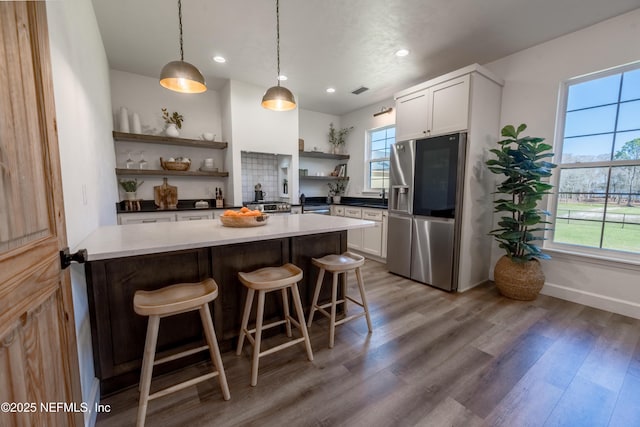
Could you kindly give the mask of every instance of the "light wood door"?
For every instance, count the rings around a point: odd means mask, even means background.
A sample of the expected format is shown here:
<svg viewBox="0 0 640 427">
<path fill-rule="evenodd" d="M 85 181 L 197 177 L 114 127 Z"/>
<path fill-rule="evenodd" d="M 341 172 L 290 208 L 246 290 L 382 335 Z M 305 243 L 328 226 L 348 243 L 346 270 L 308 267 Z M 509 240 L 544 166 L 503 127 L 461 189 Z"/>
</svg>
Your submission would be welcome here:
<svg viewBox="0 0 640 427">
<path fill-rule="evenodd" d="M 50 65 L 45 2 L 0 2 L 0 125 L 0 401 L 13 405 L 0 411 L 0 426 L 63 426 L 83 424 L 82 406 L 69 274 L 61 272 L 59 251 L 66 243 L 62 192 Z M 64 402 L 71 406 L 57 407 L 44 412 L 41 404 L 51 406 L 51 402 Z"/>
</svg>

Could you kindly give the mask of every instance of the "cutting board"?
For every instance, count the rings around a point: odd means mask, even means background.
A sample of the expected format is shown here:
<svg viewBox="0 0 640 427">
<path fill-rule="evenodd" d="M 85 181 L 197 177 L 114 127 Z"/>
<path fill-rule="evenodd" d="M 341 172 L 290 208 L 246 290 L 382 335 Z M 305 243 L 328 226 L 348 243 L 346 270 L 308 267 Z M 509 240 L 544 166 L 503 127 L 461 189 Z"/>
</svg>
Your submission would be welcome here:
<svg viewBox="0 0 640 427">
<path fill-rule="evenodd" d="M 154 200 L 157 207 L 161 210 L 166 210 L 177 209 L 178 197 L 177 187 L 168 184 L 168 179 L 163 177 L 163 184 L 159 186 L 154 186 Z"/>
</svg>

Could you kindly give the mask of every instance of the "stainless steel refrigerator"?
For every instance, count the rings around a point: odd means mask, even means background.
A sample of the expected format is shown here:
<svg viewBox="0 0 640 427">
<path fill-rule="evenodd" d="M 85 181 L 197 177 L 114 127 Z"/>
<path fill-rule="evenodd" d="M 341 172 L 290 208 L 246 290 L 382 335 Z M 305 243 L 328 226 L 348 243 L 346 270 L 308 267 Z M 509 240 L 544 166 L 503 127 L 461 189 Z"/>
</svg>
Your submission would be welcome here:
<svg viewBox="0 0 640 427">
<path fill-rule="evenodd" d="M 392 147 L 390 162 L 390 185 L 387 265 L 390 272 L 449 291 L 455 291 L 457 287 L 463 180 L 466 149 L 466 133 L 457 133 L 423 139 L 397 142 Z"/>
</svg>

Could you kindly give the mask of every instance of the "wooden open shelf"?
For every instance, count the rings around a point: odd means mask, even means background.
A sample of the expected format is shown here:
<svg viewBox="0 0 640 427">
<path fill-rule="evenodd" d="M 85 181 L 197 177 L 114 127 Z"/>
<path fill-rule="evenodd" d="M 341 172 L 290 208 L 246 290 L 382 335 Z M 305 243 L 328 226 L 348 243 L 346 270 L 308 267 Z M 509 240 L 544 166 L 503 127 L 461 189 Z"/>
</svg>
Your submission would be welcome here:
<svg viewBox="0 0 640 427">
<path fill-rule="evenodd" d="M 212 149 L 225 149 L 229 146 L 227 142 L 211 141 L 200 140 L 196 139 L 178 138 L 161 135 L 149 135 L 128 133 L 113 131 L 113 136 L 116 141 L 129 141 L 147 143 L 170 145 L 185 146 Z"/>
<path fill-rule="evenodd" d="M 304 176 L 306 175 L 299 175 L 300 180 L 325 180 L 323 181 L 329 180 L 333 180 L 342 179 L 349 180 L 349 177 L 328 176 L 320 176 L 310 175 Z"/>
<path fill-rule="evenodd" d="M 229 172 L 203 172 L 198 170 L 190 171 L 159 170 L 137 169 L 126 169 L 116 168 L 116 175 L 119 176 L 131 175 L 142 176 L 182 176 L 205 177 L 229 177 Z"/>
<path fill-rule="evenodd" d="M 341 160 L 348 160 L 351 156 L 347 154 L 336 154 L 320 152 L 308 151 L 300 151 L 299 154 L 300 157 L 328 159 Z"/>
</svg>

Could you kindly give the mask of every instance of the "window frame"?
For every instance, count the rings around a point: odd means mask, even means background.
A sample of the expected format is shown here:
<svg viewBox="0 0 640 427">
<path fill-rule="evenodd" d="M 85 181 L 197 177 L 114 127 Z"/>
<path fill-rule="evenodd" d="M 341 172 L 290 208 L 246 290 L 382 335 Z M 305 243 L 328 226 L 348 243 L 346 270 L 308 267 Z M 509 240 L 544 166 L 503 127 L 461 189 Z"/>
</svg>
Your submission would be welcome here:
<svg viewBox="0 0 640 427">
<path fill-rule="evenodd" d="M 547 209 L 552 213 L 550 217 L 552 221 L 551 229 L 545 232 L 543 247 L 545 251 L 554 252 L 605 260 L 640 265 L 640 253 L 629 252 L 625 250 L 585 246 L 574 244 L 554 241 L 559 198 L 560 170 L 606 167 L 640 166 L 640 160 L 616 160 L 612 158 L 606 161 L 562 163 L 563 150 L 568 100 L 569 88 L 574 85 L 636 70 L 640 70 L 640 60 L 632 63 L 614 67 L 600 71 L 579 76 L 562 81 L 559 88 L 555 135 L 554 154 L 554 162 L 558 165 L 551 178 L 551 183 L 554 187 L 547 201 Z M 607 180 L 607 194 L 609 194 L 610 173 Z M 606 224 L 606 209 L 601 223 Z M 621 103 L 619 99 L 616 104 L 618 109 Z M 617 129 L 613 129 L 614 135 Z"/>
<path fill-rule="evenodd" d="M 373 188 L 370 186 L 371 182 L 370 169 L 371 171 L 371 163 L 385 161 L 390 162 L 391 143 L 389 146 L 389 157 L 372 159 L 372 133 L 387 129 L 396 128 L 396 124 L 390 124 L 388 125 L 382 126 L 375 128 L 368 129 L 366 133 L 366 141 L 364 155 L 364 169 L 363 173 L 364 177 L 364 188 L 363 192 L 378 193 L 383 189 L 381 188 Z M 389 182 L 388 181 L 385 190 L 388 191 Z M 394 136 L 394 144 L 396 138 Z"/>
</svg>

